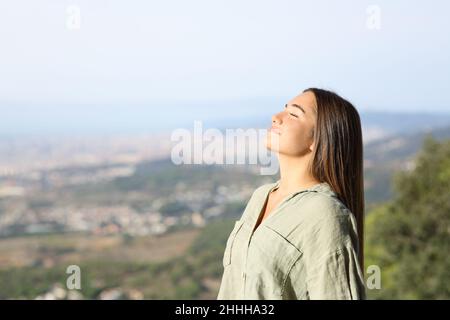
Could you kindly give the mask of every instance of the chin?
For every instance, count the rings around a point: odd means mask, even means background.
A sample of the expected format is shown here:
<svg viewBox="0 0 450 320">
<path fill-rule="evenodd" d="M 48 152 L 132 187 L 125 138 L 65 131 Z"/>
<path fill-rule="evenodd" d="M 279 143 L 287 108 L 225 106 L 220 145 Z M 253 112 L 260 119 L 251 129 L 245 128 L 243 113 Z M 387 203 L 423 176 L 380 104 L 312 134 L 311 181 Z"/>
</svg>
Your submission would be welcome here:
<svg viewBox="0 0 450 320">
<path fill-rule="evenodd" d="M 266 143 L 266 149 L 270 151 L 278 153 L 278 149 L 277 148 L 273 148 L 270 142 L 270 141 Z"/>
<path fill-rule="evenodd" d="M 279 150 L 278 146 L 279 142 L 279 140 L 275 139 L 275 140 L 268 137 L 266 140 L 266 148 L 271 151 L 276 152 L 280 151 Z"/>
</svg>

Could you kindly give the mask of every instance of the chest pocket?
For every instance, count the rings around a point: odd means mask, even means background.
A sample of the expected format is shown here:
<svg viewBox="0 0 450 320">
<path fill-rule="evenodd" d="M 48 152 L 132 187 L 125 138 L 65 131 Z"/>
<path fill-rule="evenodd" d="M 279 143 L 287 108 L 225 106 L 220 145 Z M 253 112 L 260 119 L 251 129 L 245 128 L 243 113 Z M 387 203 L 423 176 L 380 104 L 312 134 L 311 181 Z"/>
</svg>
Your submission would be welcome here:
<svg viewBox="0 0 450 320">
<path fill-rule="evenodd" d="M 254 235 L 251 246 L 251 253 L 249 259 L 249 266 L 248 270 L 252 270 L 252 276 L 257 284 L 257 289 L 262 296 L 268 297 L 273 295 L 282 296 L 283 294 L 288 276 L 293 266 L 302 255 L 302 252 L 295 246 L 280 232 L 266 225 L 261 225 L 257 230 Z"/>
<path fill-rule="evenodd" d="M 231 259 L 234 245 L 236 241 L 236 237 L 238 233 L 242 227 L 244 223 L 244 219 L 241 219 L 236 221 L 232 231 L 229 236 L 227 241 L 225 250 L 223 258 L 223 266 L 225 267 L 231 264 Z"/>
</svg>

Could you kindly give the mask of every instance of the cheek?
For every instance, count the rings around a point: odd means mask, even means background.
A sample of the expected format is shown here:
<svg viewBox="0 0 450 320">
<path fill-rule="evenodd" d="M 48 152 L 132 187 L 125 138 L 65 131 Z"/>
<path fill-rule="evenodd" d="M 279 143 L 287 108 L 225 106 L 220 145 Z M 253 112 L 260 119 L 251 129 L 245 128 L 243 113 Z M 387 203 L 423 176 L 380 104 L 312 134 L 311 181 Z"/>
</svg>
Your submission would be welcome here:
<svg viewBox="0 0 450 320">
<path fill-rule="evenodd" d="M 285 133 L 285 140 L 291 144 L 294 143 L 300 143 L 304 140 L 305 136 L 305 132 L 304 128 L 300 125 L 298 124 L 294 124 L 296 125 L 291 125 Z"/>
<path fill-rule="evenodd" d="M 289 149 L 291 153 L 296 153 L 294 154 L 302 153 L 305 149 L 309 148 L 309 145 L 311 141 L 310 130 L 304 127 L 300 126 L 294 126 L 282 134 L 280 138 L 280 147 L 284 149 Z"/>
</svg>

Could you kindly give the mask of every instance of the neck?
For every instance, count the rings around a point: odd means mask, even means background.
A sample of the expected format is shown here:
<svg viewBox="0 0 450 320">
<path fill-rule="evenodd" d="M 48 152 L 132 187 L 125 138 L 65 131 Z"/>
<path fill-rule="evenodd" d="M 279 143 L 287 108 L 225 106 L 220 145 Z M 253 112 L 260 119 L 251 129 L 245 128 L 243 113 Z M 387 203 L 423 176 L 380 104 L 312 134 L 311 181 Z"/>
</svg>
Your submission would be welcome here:
<svg viewBox="0 0 450 320">
<path fill-rule="evenodd" d="M 280 180 L 278 190 L 281 195 L 286 195 L 291 193 L 302 189 L 306 189 L 320 182 L 311 175 L 308 170 L 308 165 L 311 159 L 311 154 L 299 157 L 294 157 L 286 155 L 280 154 L 278 156 L 280 168 Z"/>
</svg>

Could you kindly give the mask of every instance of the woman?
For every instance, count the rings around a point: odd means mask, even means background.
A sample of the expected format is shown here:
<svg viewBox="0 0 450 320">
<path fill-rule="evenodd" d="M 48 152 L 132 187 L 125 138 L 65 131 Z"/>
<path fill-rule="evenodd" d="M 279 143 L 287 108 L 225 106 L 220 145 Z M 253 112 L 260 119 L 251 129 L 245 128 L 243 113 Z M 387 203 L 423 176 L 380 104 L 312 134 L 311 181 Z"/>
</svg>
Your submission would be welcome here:
<svg viewBox="0 0 450 320">
<path fill-rule="evenodd" d="M 363 222 L 364 212 L 362 135 L 359 115 L 353 105 L 333 92 L 311 87 L 287 103 L 284 109 L 272 117 L 272 126 L 267 138 L 267 148 L 277 153 L 280 166 L 280 178 L 277 182 L 261 186 L 255 190 L 240 220 L 236 221 L 227 242 L 223 258 L 224 271 L 217 299 L 365 299 L 363 248 Z"/>
</svg>

